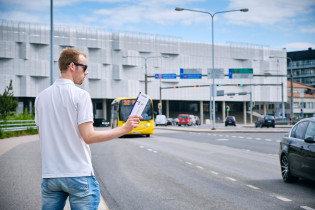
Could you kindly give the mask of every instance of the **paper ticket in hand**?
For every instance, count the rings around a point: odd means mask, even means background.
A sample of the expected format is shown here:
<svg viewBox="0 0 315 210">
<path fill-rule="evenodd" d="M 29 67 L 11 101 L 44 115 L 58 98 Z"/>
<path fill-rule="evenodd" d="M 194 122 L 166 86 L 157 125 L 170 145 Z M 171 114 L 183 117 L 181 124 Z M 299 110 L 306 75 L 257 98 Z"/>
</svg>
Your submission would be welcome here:
<svg viewBox="0 0 315 210">
<path fill-rule="evenodd" d="M 149 96 L 141 92 L 139 92 L 139 94 L 132 109 L 130 113 L 130 116 L 137 115 L 142 115 L 142 111 L 143 112 L 146 105 L 149 99 Z"/>
</svg>

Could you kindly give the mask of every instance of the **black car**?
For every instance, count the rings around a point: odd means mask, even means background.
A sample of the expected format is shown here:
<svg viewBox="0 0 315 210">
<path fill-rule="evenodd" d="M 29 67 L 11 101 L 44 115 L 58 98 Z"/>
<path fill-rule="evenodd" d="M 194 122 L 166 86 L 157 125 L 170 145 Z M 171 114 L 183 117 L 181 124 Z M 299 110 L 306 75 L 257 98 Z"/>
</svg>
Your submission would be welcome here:
<svg viewBox="0 0 315 210">
<path fill-rule="evenodd" d="M 305 178 L 310 180 L 315 181 L 315 117 L 307 118 L 300 121 L 293 126 L 289 132 L 289 133 L 284 136 L 280 143 L 280 147 L 279 154 L 281 169 L 282 177 L 285 182 L 293 182 L 297 181 L 299 177 Z"/>
<path fill-rule="evenodd" d="M 233 125 L 236 126 L 236 120 L 234 116 L 227 116 L 225 120 L 225 126 L 229 125 Z"/>
<path fill-rule="evenodd" d="M 260 117 L 256 120 L 255 125 L 256 129 L 258 127 L 264 128 L 262 127 L 268 127 L 266 128 L 273 127 L 274 129 L 275 125 L 276 122 L 275 119 L 273 116 L 265 115 L 264 117 L 264 115 Z"/>
<path fill-rule="evenodd" d="M 109 127 L 110 125 L 110 123 L 104 119 L 94 119 L 94 121 L 93 126 L 98 127 Z"/>
</svg>

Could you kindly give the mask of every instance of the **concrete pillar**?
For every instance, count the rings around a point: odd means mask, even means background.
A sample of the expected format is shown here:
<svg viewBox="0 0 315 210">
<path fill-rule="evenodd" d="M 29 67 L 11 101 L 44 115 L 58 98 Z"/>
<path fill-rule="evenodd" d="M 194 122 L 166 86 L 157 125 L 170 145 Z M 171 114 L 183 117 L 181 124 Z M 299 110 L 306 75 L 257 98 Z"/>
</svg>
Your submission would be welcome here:
<svg viewBox="0 0 315 210">
<path fill-rule="evenodd" d="M 226 117 L 226 108 L 225 110 L 226 105 L 225 101 L 222 101 L 222 122 L 224 122 Z"/>
<path fill-rule="evenodd" d="M 103 99 L 102 103 L 103 111 L 103 117 L 105 120 L 109 120 L 109 118 L 107 116 L 107 105 L 106 101 L 108 100 L 104 99 Z"/>
<path fill-rule="evenodd" d="M 166 117 L 169 118 L 169 100 L 166 100 Z"/>
<path fill-rule="evenodd" d="M 263 112 L 264 114 L 262 115 L 267 115 L 267 105 L 264 101 L 263 106 Z"/>
<path fill-rule="evenodd" d="M 200 121 L 202 125 L 204 121 L 203 114 L 203 101 L 200 101 Z"/>
<path fill-rule="evenodd" d="M 243 111 L 244 115 L 243 113 L 244 124 L 247 124 L 247 118 L 246 114 L 247 116 L 246 109 L 246 101 L 244 101 L 243 104 Z"/>
</svg>

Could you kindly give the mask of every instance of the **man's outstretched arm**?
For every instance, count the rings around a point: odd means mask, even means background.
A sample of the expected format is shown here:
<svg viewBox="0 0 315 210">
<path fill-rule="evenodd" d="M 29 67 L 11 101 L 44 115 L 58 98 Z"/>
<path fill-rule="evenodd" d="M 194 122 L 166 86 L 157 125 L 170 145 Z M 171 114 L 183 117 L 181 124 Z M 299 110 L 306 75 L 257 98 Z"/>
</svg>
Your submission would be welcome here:
<svg viewBox="0 0 315 210">
<path fill-rule="evenodd" d="M 99 131 L 94 130 L 93 123 L 91 122 L 87 122 L 79 125 L 79 129 L 80 133 L 86 144 L 100 143 L 101 142 L 108 141 L 126 134 L 132 131 L 132 129 L 137 127 L 139 125 L 141 116 L 137 115 L 133 116 L 130 116 L 124 126 L 115 128 L 116 129 Z"/>
</svg>

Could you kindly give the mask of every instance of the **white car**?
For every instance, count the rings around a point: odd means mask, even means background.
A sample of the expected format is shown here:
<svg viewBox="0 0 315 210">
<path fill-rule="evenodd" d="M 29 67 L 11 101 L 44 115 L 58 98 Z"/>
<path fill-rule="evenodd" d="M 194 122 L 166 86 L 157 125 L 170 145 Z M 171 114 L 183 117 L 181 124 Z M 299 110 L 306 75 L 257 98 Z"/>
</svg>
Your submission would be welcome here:
<svg viewBox="0 0 315 210">
<path fill-rule="evenodd" d="M 167 119 L 165 115 L 157 115 L 155 121 L 156 126 L 161 125 L 162 125 L 166 126 L 167 124 Z"/>
</svg>

